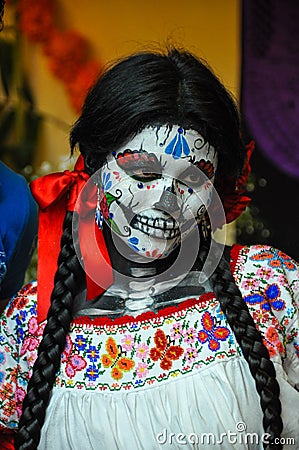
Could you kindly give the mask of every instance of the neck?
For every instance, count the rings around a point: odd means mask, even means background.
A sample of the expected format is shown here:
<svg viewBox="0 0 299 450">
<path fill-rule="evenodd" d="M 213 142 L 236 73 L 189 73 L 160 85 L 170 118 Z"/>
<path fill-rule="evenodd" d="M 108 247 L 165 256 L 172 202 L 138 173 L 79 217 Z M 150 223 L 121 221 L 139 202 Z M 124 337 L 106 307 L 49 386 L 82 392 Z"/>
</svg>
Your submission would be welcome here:
<svg viewBox="0 0 299 450">
<path fill-rule="evenodd" d="M 118 237 L 115 233 L 111 232 L 111 229 L 104 223 L 103 231 L 112 266 L 115 271 L 123 275 L 135 278 L 149 278 L 164 272 L 166 270 L 173 264 L 176 259 L 179 252 L 179 247 L 172 252 L 168 257 L 161 259 L 156 259 L 150 260 L 147 258 L 139 255 Z"/>
</svg>

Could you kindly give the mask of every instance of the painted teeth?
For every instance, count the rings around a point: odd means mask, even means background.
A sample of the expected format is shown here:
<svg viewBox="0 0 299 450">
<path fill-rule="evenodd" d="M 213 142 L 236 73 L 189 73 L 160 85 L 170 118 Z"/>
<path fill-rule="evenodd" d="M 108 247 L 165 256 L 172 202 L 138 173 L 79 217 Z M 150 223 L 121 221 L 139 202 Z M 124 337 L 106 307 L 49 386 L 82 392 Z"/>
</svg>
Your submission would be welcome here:
<svg viewBox="0 0 299 450">
<path fill-rule="evenodd" d="M 154 218 L 156 219 L 149 218 L 139 215 L 137 215 L 133 221 L 132 224 L 133 227 L 149 235 L 160 238 L 169 239 L 173 238 L 179 235 L 180 232 L 175 220 L 172 218 L 168 218 L 167 220 L 160 218 Z"/>
</svg>

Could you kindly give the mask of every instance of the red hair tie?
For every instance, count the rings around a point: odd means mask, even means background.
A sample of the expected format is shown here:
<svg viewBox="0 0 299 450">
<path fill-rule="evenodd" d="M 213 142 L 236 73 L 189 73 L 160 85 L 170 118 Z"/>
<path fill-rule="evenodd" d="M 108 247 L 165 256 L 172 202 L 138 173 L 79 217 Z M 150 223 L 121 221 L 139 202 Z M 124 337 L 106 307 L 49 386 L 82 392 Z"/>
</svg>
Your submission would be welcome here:
<svg viewBox="0 0 299 450">
<path fill-rule="evenodd" d="M 66 211 L 74 211 L 77 200 L 79 195 L 89 178 L 89 176 L 84 170 L 84 159 L 80 154 L 75 166 L 74 171 L 66 171 L 59 173 L 55 173 L 44 176 L 33 181 L 30 186 L 33 195 L 39 206 L 38 256 L 38 287 L 37 291 L 38 305 L 38 321 L 41 322 L 46 319 L 47 314 L 50 304 L 50 299 L 52 291 L 54 287 L 54 278 L 57 268 L 57 262 L 60 250 L 60 241 L 63 229 L 63 222 L 65 217 Z M 102 232 L 95 224 L 96 192 L 96 187 L 94 187 L 93 196 L 85 203 L 80 203 L 80 213 L 85 217 L 81 225 L 85 230 L 85 234 L 96 227 L 97 243 L 101 254 L 105 255 L 105 259 L 110 265 L 110 260 Z M 105 289 L 97 284 L 86 275 L 87 289 L 87 298 L 92 298 L 103 293 Z M 105 273 L 106 280 L 102 284 L 106 287 L 112 283 L 112 268 L 110 273 Z M 80 242 L 80 247 L 82 255 L 86 254 L 85 244 Z"/>
</svg>

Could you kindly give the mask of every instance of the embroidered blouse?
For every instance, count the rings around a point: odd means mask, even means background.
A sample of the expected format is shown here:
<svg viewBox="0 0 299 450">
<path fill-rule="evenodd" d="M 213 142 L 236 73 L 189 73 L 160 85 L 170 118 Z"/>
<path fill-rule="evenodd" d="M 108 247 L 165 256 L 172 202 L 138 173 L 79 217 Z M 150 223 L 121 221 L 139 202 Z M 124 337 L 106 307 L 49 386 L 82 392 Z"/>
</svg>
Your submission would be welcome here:
<svg viewBox="0 0 299 450">
<path fill-rule="evenodd" d="M 191 298 L 186 298 L 177 306 L 166 307 L 157 313 L 148 312 L 135 317 L 124 316 L 116 319 L 79 317 L 73 321 L 46 413 L 39 449 L 61 448 L 65 450 L 120 449 L 146 450 L 157 449 L 201 448 L 232 449 L 263 449 L 263 440 L 267 439 L 262 426 L 262 412 L 255 384 L 241 350 L 214 294 L 210 292 Z M 298 326 L 299 268 L 293 260 L 282 252 L 267 246 L 233 247 L 231 253 L 232 273 L 273 360 L 281 390 L 282 418 L 284 423 L 283 438 L 287 448 L 299 448 L 299 349 Z M 24 287 L 13 299 L 0 318 L 0 434 L 17 430 L 22 403 L 45 323 L 38 324 L 36 313 L 36 282 Z"/>
</svg>

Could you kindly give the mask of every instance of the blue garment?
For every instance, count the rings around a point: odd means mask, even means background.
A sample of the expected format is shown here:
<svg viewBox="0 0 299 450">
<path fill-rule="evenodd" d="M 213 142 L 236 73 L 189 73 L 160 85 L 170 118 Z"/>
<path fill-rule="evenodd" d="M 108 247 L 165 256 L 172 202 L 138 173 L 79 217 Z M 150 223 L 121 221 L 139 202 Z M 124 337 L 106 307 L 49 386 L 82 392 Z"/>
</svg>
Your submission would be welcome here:
<svg viewBox="0 0 299 450">
<path fill-rule="evenodd" d="M 37 234 L 37 225 L 38 221 L 37 206 L 32 196 L 26 181 L 23 176 L 16 174 L 0 161 L 0 300 L 12 297 L 21 287 L 23 283 L 26 270 L 28 266 L 34 250 Z"/>
</svg>

